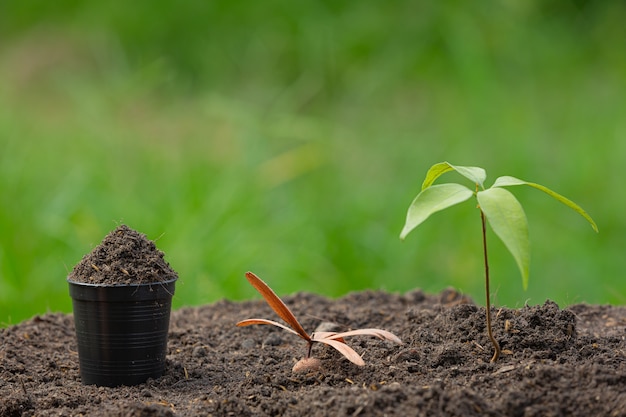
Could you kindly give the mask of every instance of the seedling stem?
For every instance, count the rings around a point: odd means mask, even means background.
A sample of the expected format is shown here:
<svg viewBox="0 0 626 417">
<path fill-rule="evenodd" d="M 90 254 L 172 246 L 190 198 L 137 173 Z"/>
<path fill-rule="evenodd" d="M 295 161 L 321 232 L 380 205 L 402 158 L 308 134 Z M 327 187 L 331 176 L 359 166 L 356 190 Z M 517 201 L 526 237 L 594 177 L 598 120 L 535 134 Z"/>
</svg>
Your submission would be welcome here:
<svg viewBox="0 0 626 417">
<path fill-rule="evenodd" d="M 490 361 L 493 362 L 497 361 L 500 355 L 501 349 L 499 344 L 493 335 L 491 322 L 490 299 L 490 283 L 488 259 L 486 232 L 486 218 L 479 205 L 482 224 L 483 246 L 484 257 L 485 273 L 486 308 L 486 319 L 488 336 L 494 348 L 494 354 Z"/>
</svg>

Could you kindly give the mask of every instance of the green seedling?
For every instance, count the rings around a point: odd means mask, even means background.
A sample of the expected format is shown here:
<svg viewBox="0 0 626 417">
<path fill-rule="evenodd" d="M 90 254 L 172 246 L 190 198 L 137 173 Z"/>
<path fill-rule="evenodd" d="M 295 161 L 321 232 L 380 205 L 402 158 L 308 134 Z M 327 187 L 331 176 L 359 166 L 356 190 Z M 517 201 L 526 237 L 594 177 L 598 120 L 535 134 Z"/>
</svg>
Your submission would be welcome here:
<svg viewBox="0 0 626 417">
<path fill-rule="evenodd" d="M 246 326 L 260 324 L 276 326 L 300 337 L 307 342 L 307 356 L 293 366 L 293 372 L 300 372 L 319 368 L 319 361 L 311 356 L 312 347 L 314 343 L 322 343 L 333 347 L 354 364 L 361 366 L 365 364 L 361 356 L 344 342 L 344 338 L 349 336 L 366 335 L 372 336 L 402 344 L 401 340 L 391 332 L 375 328 L 361 329 L 338 333 L 334 332 L 315 332 L 310 335 L 305 331 L 292 312 L 267 284 L 252 272 L 247 272 L 245 276 L 253 287 L 260 293 L 269 305 L 290 327 L 275 321 L 264 319 L 248 319 L 238 322 L 236 326 Z"/>
<path fill-rule="evenodd" d="M 500 347 L 492 332 L 490 308 L 489 273 L 486 234 L 486 219 L 496 235 L 501 239 L 514 258 L 521 274 L 523 287 L 527 288 L 529 275 L 530 245 L 527 220 L 521 205 L 514 195 L 503 187 L 526 185 L 542 191 L 576 211 L 590 223 L 595 232 L 599 232 L 596 223 L 582 208 L 570 200 L 542 185 L 525 181 L 511 176 L 500 176 L 489 189 L 485 189 L 484 184 L 486 177 L 486 171 L 479 167 L 457 166 L 444 162 L 433 165 L 428 171 L 420 192 L 409 207 L 405 224 L 400 236 L 402 240 L 414 229 L 434 213 L 465 201 L 475 195 L 481 217 L 485 275 L 486 305 L 486 320 L 488 336 L 494 348 L 494 352 L 491 362 L 495 362 L 500 356 Z M 457 183 L 432 185 L 441 175 L 450 171 L 455 171 L 475 184 L 474 190 Z"/>
</svg>

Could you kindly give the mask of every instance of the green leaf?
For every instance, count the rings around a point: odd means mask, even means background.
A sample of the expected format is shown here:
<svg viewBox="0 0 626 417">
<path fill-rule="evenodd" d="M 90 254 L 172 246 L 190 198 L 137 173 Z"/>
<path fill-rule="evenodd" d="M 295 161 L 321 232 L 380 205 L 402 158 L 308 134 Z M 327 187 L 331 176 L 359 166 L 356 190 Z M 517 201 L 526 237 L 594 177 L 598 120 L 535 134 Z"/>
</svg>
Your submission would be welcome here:
<svg viewBox="0 0 626 417">
<path fill-rule="evenodd" d="M 521 205 L 512 193 L 502 188 L 491 188 L 486 190 L 478 192 L 477 197 L 480 207 L 494 232 L 503 242 L 516 261 L 522 277 L 523 288 L 526 289 L 528 285 L 529 268 L 530 258 L 530 245 L 527 220 L 525 214 Z"/>
<path fill-rule="evenodd" d="M 414 199 L 408 210 L 405 224 L 399 238 L 403 239 L 415 228 L 427 219 L 431 214 L 467 200 L 475 193 L 471 190 L 463 185 L 452 183 L 447 184 L 435 185 L 424 190 Z"/>
<path fill-rule="evenodd" d="M 449 163 L 445 162 L 441 162 L 434 165 L 427 171 L 426 177 L 422 185 L 422 191 L 430 187 L 438 177 L 447 172 L 454 170 L 454 169 Z"/>
<path fill-rule="evenodd" d="M 484 188 L 484 182 L 486 178 L 486 173 L 484 169 L 479 167 L 461 166 L 453 166 L 454 169 L 460 174 L 467 178 L 475 184 L 479 184 L 481 188 Z"/>
<path fill-rule="evenodd" d="M 438 177 L 447 172 L 454 170 L 476 184 L 479 184 L 481 188 L 485 188 L 483 184 L 486 178 L 486 174 L 485 170 L 479 167 L 457 166 L 450 164 L 447 162 L 442 162 L 434 165 L 430 168 L 422 185 L 422 191 L 430 187 Z"/>
<path fill-rule="evenodd" d="M 598 228 L 594 220 L 589 215 L 589 214 L 578 205 L 567 198 L 542 185 L 525 181 L 511 176 L 504 176 L 497 178 L 492 187 L 514 186 L 519 185 L 526 185 L 541 190 L 562 203 L 573 209 L 587 220 L 591 225 L 594 231 L 599 232 Z"/>
</svg>

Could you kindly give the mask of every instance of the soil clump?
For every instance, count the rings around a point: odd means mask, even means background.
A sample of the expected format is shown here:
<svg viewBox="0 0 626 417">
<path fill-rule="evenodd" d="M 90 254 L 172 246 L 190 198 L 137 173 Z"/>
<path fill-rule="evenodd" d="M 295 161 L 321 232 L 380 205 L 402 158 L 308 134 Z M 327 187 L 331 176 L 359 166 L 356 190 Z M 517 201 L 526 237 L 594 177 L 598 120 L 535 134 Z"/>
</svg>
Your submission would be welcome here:
<svg viewBox="0 0 626 417">
<path fill-rule="evenodd" d="M 82 259 L 74 268 L 68 277 L 69 281 L 109 286 L 162 282 L 178 279 L 178 275 L 165 260 L 163 252 L 157 249 L 155 243 L 142 234 L 125 225 L 120 225 L 106 236 L 101 243 L 86 255 Z"/>
</svg>

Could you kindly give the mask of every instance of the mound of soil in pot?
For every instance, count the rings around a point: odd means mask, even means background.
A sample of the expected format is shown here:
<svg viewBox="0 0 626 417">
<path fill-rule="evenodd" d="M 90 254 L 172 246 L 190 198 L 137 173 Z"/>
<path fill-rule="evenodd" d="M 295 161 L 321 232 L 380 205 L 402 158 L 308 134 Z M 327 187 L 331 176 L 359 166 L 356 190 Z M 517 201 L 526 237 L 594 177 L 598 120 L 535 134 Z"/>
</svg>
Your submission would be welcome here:
<svg viewBox="0 0 626 417">
<path fill-rule="evenodd" d="M 518 309 L 500 308 L 493 311 L 494 331 L 504 350 L 499 362 L 489 363 L 493 351 L 485 332 L 485 310 L 454 291 L 448 290 L 438 295 L 427 295 L 417 290 L 402 295 L 383 292 L 356 292 L 335 300 L 304 292 L 283 298 L 309 332 L 323 322 L 333 322 L 341 329 L 376 327 L 392 331 L 404 341 L 403 346 L 369 337 L 352 337 L 345 339 L 367 362 L 362 368 L 351 363 L 330 347 L 315 344 L 312 354 L 321 360 L 322 370 L 303 374 L 292 374 L 292 365 L 306 353 L 306 343 L 292 334 L 271 326 L 234 327 L 237 321 L 247 318 L 278 319 L 263 300 L 240 302 L 222 301 L 201 307 L 180 309 L 172 313 L 165 376 L 137 386 L 110 388 L 81 385 L 72 315 L 49 314 L 0 330 L 0 416 L 195 416 L 199 415 L 234 416 L 284 415 L 291 416 L 405 416 L 409 415 L 484 416 L 597 416 L 626 415 L 626 307 L 575 305 L 562 310 L 554 302 Z"/>
<path fill-rule="evenodd" d="M 126 285 L 159 282 L 174 280 L 178 278 L 177 274 L 164 259 L 164 254 L 156 248 L 155 243 L 142 234 L 125 225 L 121 225 L 106 236 L 101 243 L 85 256 L 74 268 L 67 279 L 71 281 L 83 283 L 103 285 Z"/>
</svg>

